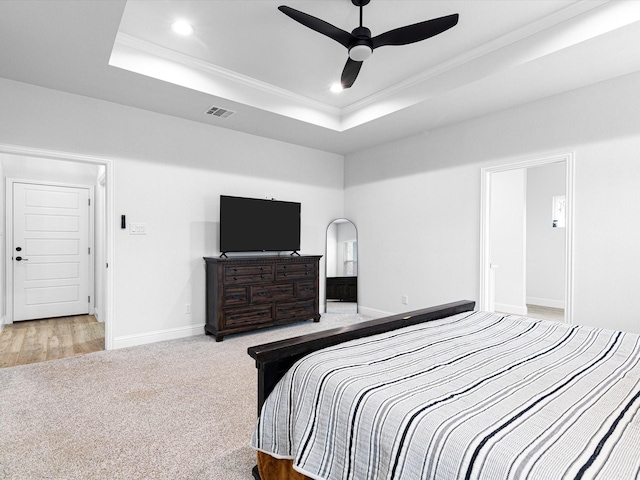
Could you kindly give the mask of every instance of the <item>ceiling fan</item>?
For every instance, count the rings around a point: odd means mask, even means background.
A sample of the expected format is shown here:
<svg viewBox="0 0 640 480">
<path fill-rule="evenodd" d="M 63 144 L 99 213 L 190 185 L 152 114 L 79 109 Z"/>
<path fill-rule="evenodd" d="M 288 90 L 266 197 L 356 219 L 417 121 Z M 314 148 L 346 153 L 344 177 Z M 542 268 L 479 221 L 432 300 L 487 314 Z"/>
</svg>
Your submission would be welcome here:
<svg viewBox="0 0 640 480">
<path fill-rule="evenodd" d="M 425 21 L 391 30 L 372 38 L 370 29 L 363 26 L 363 7 L 368 4 L 371 0 L 351 0 L 354 5 L 360 8 L 360 26 L 356 28 L 350 33 L 332 25 L 322 20 L 287 6 L 277 7 L 280 11 L 303 25 L 331 38 L 344 46 L 348 49 L 349 56 L 341 76 L 341 84 L 343 89 L 350 88 L 356 80 L 364 60 L 368 59 L 376 48 L 389 45 L 405 45 L 421 41 L 439 34 L 457 25 L 459 14 L 454 14 Z"/>
</svg>

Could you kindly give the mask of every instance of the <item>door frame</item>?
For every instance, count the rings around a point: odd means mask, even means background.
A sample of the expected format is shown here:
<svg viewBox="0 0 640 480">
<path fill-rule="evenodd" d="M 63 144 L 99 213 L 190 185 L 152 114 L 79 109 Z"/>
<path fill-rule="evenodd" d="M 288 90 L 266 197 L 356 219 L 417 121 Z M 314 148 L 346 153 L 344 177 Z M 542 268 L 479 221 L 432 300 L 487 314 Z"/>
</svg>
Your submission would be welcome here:
<svg viewBox="0 0 640 480">
<path fill-rule="evenodd" d="M 104 311 L 100 312 L 105 324 L 105 349 L 110 350 L 114 348 L 114 281 L 115 275 L 114 246 L 115 230 L 113 226 L 114 210 L 114 167 L 112 159 L 88 155 L 7 144 L 0 143 L 0 153 L 36 158 L 73 162 L 105 166 L 105 210 L 104 259 L 106 266 L 104 270 Z M 12 300 L 12 280 L 9 279 L 11 269 L 7 260 L 11 258 L 13 252 L 10 252 L 8 233 L 5 237 L 5 284 L 4 293 L 6 301 Z M 5 315 L 12 314 L 12 304 L 10 309 L 6 307 Z M 5 222 L 5 232 L 8 232 L 9 225 Z M 52 184 L 55 182 L 42 182 Z M 8 209 L 7 204 L 4 211 Z M 11 288 L 8 286 L 11 281 Z"/>
<path fill-rule="evenodd" d="M 490 207 L 491 189 L 491 179 L 493 174 L 506 171 L 565 162 L 565 190 L 566 200 L 565 213 L 566 217 L 565 236 L 565 323 L 573 324 L 573 281 L 574 205 L 574 152 L 569 152 L 537 157 L 526 160 L 521 160 L 489 167 L 481 168 L 481 199 L 480 254 L 479 310 L 490 310 L 492 303 L 492 286 L 490 241 L 491 237 L 490 226 L 491 211 Z"/>
<path fill-rule="evenodd" d="M 15 184 L 27 184 L 60 187 L 87 189 L 90 202 L 90 205 L 94 207 L 89 209 L 89 221 L 88 241 L 89 249 L 88 295 L 94 300 L 89 303 L 89 315 L 94 315 L 95 289 L 95 216 L 94 212 L 95 204 L 94 185 L 72 184 L 34 180 L 27 180 L 7 177 L 5 184 L 6 243 L 5 246 L 6 253 L 5 260 L 7 266 L 6 273 L 6 313 L 5 322 L 9 324 L 14 322 L 14 296 L 15 292 L 14 285 L 15 278 L 14 277 L 13 247 L 14 213 L 13 209 L 14 192 L 13 188 Z"/>
</svg>

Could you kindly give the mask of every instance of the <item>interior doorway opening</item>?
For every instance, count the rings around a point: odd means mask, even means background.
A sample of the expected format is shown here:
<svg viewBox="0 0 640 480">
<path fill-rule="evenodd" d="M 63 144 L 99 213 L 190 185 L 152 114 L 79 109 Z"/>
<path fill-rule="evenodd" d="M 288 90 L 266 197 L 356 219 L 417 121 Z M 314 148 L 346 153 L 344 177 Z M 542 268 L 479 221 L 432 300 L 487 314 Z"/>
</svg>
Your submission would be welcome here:
<svg viewBox="0 0 640 480">
<path fill-rule="evenodd" d="M 93 239 L 91 267 L 92 293 L 91 304 L 92 312 L 104 328 L 104 346 L 107 350 L 113 348 L 113 321 L 112 316 L 113 266 L 111 261 L 113 240 L 112 220 L 113 216 L 113 199 L 112 162 L 106 159 L 64 152 L 51 151 L 19 146 L 0 144 L 0 173 L 4 180 L 2 184 L 2 210 L 5 214 L 4 234 L 0 240 L 2 249 L 5 253 L 0 263 L 2 301 L 0 307 L 0 326 L 13 324 L 13 259 L 14 255 L 12 241 L 9 237 L 13 227 L 12 218 L 11 183 L 15 179 L 25 180 L 43 184 L 49 183 L 54 184 L 70 183 L 90 185 L 94 192 L 92 209 L 94 217 L 91 233 Z"/>
<path fill-rule="evenodd" d="M 479 309 L 516 314 L 572 323 L 573 179 L 573 154 L 561 154 L 482 169 L 482 187 L 480 293 Z"/>
</svg>

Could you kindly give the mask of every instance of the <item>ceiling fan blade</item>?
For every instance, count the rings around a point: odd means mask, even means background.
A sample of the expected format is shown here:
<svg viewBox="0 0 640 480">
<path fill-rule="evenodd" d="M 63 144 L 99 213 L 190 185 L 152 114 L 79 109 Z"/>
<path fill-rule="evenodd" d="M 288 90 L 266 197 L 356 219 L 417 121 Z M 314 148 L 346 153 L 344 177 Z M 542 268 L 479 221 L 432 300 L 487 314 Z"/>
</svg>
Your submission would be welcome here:
<svg viewBox="0 0 640 480">
<path fill-rule="evenodd" d="M 372 38 L 373 49 L 383 46 L 392 45 L 405 45 L 421 41 L 439 34 L 455 26 L 458 22 L 459 14 L 453 14 L 446 16 L 437 18 L 391 30 Z"/>
<path fill-rule="evenodd" d="M 287 6 L 279 6 L 278 9 L 285 14 L 303 25 L 334 40 L 348 48 L 354 38 L 352 34 L 334 26 L 322 20 Z"/>
<path fill-rule="evenodd" d="M 341 83 L 344 90 L 351 87 L 355 81 L 359 73 L 361 67 L 363 63 L 362 61 L 355 61 L 350 58 L 349 57 L 342 72 Z"/>
</svg>

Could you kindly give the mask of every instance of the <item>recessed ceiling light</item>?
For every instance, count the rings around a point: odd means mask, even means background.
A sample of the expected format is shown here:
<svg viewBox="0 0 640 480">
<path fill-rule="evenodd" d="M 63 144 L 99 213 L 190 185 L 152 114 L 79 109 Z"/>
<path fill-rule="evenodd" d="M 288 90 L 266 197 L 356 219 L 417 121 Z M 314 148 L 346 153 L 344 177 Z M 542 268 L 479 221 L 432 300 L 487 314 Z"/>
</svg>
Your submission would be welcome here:
<svg viewBox="0 0 640 480">
<path fill-rule="evenodd" d="M 194 30 L 193 26 L 187 22 L 183 20 L 178 20 L 172 24 L 172 29 L 175 33 L 186 36 L 193 34 Z"/>
<path fill-rule="evenodd" d="M 335 82 L 337 83 L 332 84 L 330 88 L 330 91 L 334 93 L 339 93 L 343 91 L 343 88 L 341 83 L 339 82 Z"/>
</svg>

